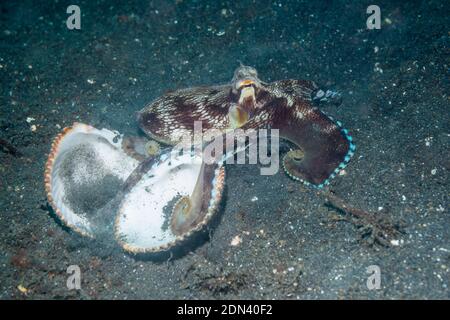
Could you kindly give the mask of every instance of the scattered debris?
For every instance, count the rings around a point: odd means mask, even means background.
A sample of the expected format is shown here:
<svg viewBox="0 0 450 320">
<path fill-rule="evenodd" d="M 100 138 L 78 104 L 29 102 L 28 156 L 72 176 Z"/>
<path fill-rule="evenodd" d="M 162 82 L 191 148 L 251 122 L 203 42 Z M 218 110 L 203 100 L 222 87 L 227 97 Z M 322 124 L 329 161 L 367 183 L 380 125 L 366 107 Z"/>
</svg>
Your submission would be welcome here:
<svg viewBox="0 0 450 320">
<path fill-rule="evenodd" d="M 11 257 L 10 262 L 14 267 L 21 269 L 26 269 L 30 267 L 31 263 L 28 257 L 26 250 L 22 248 L 23 249 L 19 249 L 17 253 Z"/>
<path fill-rule="evenodd" d="M 370 245 L 377 244 L 387 247 L 399 245 L 403 241 L 397 239 L 400 234 L 405 233 L 401 230 L 403 226 L 398 223 L 394 223 L 390 221 L 384 216 L 381 214 L 375 214 L 350 206 L 342 199 L 334 195 L 328 193 L 326 195 L 327 199 L 326 205 L 336 209 L 345 215 L 348 221 L 352 222 L 358 229 L 361 235 L 361 239 Z"/>
<path fill-rule="evenodd" d="M 238 235 L 236 236 L 232 239 L 232 240 L 230 244 L 232 246 L 237 246 L 242 243 L 242 238 Z"/>
<path fill-rule="evenodd" d="M 392 239 L 390 242 L 391 245 L 394 246 L 398 246 L 403 243 L 403 240 Z"/>
<path fill-rule="evenodd" d="M 20 292 L 26 295 L 28 294 L 29 290 L 30 289 L 28 289 L 22 285 L 18 285 L 17 288 Z"/>
<path fill-rule="evenodd" d="M 383 69 L 380 67 L 380 63 L 378 62 L 376 62 L 374 66 L 374 67 L 373 71 L 376 72 L 380 73 L 381 74 L 383 73 Z"/>
</svg>

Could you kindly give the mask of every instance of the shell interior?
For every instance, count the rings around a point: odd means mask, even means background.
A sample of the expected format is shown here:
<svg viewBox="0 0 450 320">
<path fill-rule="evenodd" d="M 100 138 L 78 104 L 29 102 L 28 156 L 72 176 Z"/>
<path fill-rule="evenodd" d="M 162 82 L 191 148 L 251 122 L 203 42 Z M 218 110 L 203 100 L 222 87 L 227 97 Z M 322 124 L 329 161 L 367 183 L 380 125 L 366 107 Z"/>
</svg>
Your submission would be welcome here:
<svg viewBox="0 0 450 320">
<path fill-rule="evenodd" d="M 140 162 L 131 155 L 135 150 L 123 149 L 123 137 L 115 132 L 105 129 L 99 130 L 88 125 L 76 123 L 71 127 L 66 129 L 55 138 L 47 161 L 45 175 L 45 185 L 48 199 L 58 217 L 70 228 L 85 236 L 94 237 L 106 234 L 114 235 L 118 243 L 127 251 L 134 253 L 157 252 L 169 249 L 203 228 L 210 220 L 216 211 L 223 193 L 225 174 L 223 161 L 233 153 L 227 154 L 219 161 L 209 164 L 203 161 L 203 155 L 192 152 L 168 151 L 155 158 L 150 158 Z"/>
<path fill-rule="evenodd" d="M 125 250 L 136 253 L 164 251 L 168 249 L 194 232 L 200 230 L 210 219 L 214 213 L 221 198 L 224 184 L 224 168 L 222 164 L 206 165 L 202 162 L 202 157 L 191 153 L 185 153 L 181 155 L 173 151 L 162 155 L 159 159 L 133 188 L 126 194 L 121 203 L 115 225 L 116 237 Z M 188 220 L 196 222 L 186 227 L 183 234 L 177 234 L 171 227 L 171 222 L 174 205 L 183 197 L 193 197 L 193 193 L 197 194 L 196 199 L 191 198 L 194 204 L 198 205 L 199 210 L 193 213 L 197 215 Z M 199 187 L 201 192 L 193 192 L 199 188 L 198 180 L 205 183 Z"/>
<path fill-rule="evenodd" d="M 131 172 L 136 168 L 139 162 L 123 152 L 121 148 L 121 137 L 116 133 L 106 129 L 99 130 L 85 124 L 75 123 L 72 128 L 67 128 L 55 139 L 47 162 L 45 176 L 47 196 L 58 217 L 69 227 L 86 236 L 95 237 L 95 223 L 96 215 L 115 195 Z M 113 212 L 110 220 L 114 219 Z"/>
</svg>

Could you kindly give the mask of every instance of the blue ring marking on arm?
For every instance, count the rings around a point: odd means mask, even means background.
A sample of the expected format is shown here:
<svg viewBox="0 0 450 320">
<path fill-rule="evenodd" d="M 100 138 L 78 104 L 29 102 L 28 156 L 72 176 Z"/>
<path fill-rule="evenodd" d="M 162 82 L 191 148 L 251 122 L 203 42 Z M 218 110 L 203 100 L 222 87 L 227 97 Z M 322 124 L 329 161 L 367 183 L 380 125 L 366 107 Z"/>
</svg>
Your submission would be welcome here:
<svg viewBox="0 0 450 320">
<path fill-rule="evenodd" d="M 325 186 L 330 184 L 330 180 L 331 180 L 342 170 L 346 167 L 354 154 L 355 150 L 356 150 L 356 146 L 353 142 L 353 137 L 349 133 L 348 129 L 343 128 L 343 125 L 341 121 L 335 121 L 332 117 L 327 115 L 327 116 L 333 123 L 337 125 L 340 130 L 340 133 L 345 137 L 349 144 L 349 149 L 342 162 L 338 165 L 335 169 L 321 184 L 317 185 L 295 176 L 291 175 L 287 170 L 284 165 L 284 158 L 282 162 L 284 171 L 286 172 L 289 177 L 295 180 L 303 183 L 304 185 L 312 187 L 317 189 L 321 189 Z"/>
</svg>

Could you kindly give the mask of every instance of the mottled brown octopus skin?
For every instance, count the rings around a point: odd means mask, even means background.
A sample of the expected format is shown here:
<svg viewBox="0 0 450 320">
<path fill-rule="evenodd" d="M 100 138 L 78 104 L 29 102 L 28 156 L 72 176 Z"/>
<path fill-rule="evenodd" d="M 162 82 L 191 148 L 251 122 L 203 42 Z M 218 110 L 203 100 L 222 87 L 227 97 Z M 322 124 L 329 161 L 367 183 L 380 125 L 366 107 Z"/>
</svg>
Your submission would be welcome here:
<svg viewBox="0 0 450 320">
<path fill-rule="evenodd" d="M 350 143 L 342 133 L 341 128 L 317 108 L 311 105 L 310 101 L 302 99 L 295 95 L 293 100 L 289 101 L 285 98 L 280 98 L 283 100 L 274 102 L 276 106 L 277 110 L 273 111 L 272 120 L 272 127 L 280 130 L 280 137 L 290 141 L 301 148 L 304 154 L 304 158 L 299 163 L 289 160 L 284 163 L 285 167 L 289 174 L 299 177 L 306 180 L 315 185 L 319 185 L 325 181 L 344 160 L 349 150 Z M 291 85 L 293 89 L 298 88 L 299 84 L 293 81 L 284 81 L 280 87 L 290 89 Z"/>
<path fill-rule="evenodd" d="M 202 121 L 203 130 L 214 129 L 225 129 L 229 126 L 228 119 L 228 111 L 231 106 L 238 101 L 239 96 L 233 93 L 229 85 L 222 86 L 202 87 L 176 90 L 169 92 L 159 98 L 137 113 L 137 121 L 141 129 L 150 137 L 160 142 L 171 145 L 175 144 L 179 141 L 174 136 L 174 130 L 181 130 L 186 134 L 192 134 L 194 130 L 194 121 Z"/>
<path fill-rule="evenodd" d="M 341 127 L 311 103 L 313 92 L 319 88 L 314 82 L 305 80 L 282 80 L 266 84 L 259 84 L 255 89 L 255 95 L 256 101 L 254 109 L 249 120 L 241 129 L 257 129 L 264 128 L 279 129 L 280 137 L 293 143 L 303 150 L 305 157 L 298 163 L 292 159 L 285 158 L 283 165 L 288 175 L 297 180 L 321 187 L 328 182 L 329 177 L 334 177 L 341 166 L 347 163 L 350 146 L 350 142 L 343 132 Z M 138 113 L 138 122 L 142 130 L 150 136 L 160 141 L 171 144 L 177 143 L 172 131 L 177 130 L 183 134 L 193 134 L 193 121 L 202 121 L 204 131 L 211 128 L 225 129 L 230 127 L 228 113 L 230 107 L 237 104 L 239 99 L 239 92 L 233 92 L 232 84 L 223 86 L 191 88 L 173 91 L 159 98 Z"/>
</svg>

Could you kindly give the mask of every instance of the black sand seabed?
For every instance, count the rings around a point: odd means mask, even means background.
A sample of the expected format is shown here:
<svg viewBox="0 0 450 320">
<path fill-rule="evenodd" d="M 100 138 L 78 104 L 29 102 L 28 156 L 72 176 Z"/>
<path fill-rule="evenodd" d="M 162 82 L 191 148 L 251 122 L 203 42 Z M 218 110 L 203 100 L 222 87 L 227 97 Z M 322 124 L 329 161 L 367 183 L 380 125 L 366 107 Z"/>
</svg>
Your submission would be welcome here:
<svg viewBox="0 0 450 320">
<path fill-rule="evenodd" d="M 80 298 L 84 299 L 185 298 L 301 298 L 449 298 L 450 252 L 450 223 L 448 207 L 449 133 L 449 7 L 447 1 L 378 1 L 382 15 L 382 30 L 366 30 L 366 9 L 373 1 L 235 2 L 167 1 L 114 3 L 110 1 L 75 1 L 82 11 L 82 31 L 71 31 L 66 28 L 66 7 L 74 1 L 1 1 L 0 102 L 0 138 L 14 146 L 23 156 L 15 156 L 3 146 L 0 153 L 0 299 Z M 339 108 L 327 107 L 327 112 L 343 122 L 351 132 L 357 145 L 357 151 L 345 174 L 336 178 L 328 189 L 357 207 L 404 223 L 404 231 L 389 247 L 366 244 L 356 226 L 338 212 L 327 207 L 323 196 L 291 180 L 282 171 L 273 176 L 260 176 L 258 166 L 228 166 L 226 200 L 210 238 L 190 253 L 168 262 L 137 259 L 120 251 L 106 252 L 97 243 L 85 240 L 59 226 L 48 209 L 43 184 L 44 164 L 53 138 L 62 128 L 78 121 L 121 131 L 126 134 L 139 134 L 133 113 L 167 90 L 203 84 L 219 84 L 230 80 L 239 60 L 257 68 L 263 81 L 271 81 L 286 78 L 310 79 L 341 91 L 345 100 Z M 74 263 L 82 269 L 82 291 L 69 291 L 66 287 L 66 268 Z M 378 264 L 382 275 L 381 290 L 368 290 L 366 267 Z M 230 244 L 236 235 L 243 239 L 237 247 Z"/>
</svg>

